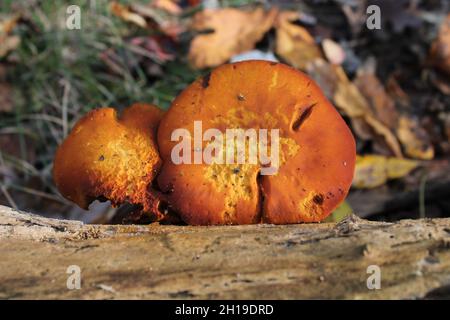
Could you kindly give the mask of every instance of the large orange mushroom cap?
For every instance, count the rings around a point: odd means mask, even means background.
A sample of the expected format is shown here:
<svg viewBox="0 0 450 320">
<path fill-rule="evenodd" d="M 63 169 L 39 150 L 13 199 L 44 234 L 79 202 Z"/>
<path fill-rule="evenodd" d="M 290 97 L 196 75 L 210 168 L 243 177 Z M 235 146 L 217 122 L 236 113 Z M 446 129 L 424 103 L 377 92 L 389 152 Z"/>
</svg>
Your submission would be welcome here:
<svg viewBox="0 0 450 320">
<path fill-rule="evenodd" d="M 116 111 L 112 108 L 102 108 L 91 111 L 78 121 L 67 138 L 58 149 L 55 155 L 53 173 L 55 183 L 63 196 L 86 209 L 92 201 L 98 198 L 110 200 L 115 206 L 126 202 L 141 206 L 143 212 L 148 213 L 156 220 L 161 218 L 158 208 L 158 200 L 151 188 L 152 181 L 160 169 L 161 162 L 155 140 L 157 127 L 164 112 L 155 106 L 146 104 L 136 104 L 125 109 L 119 119 Z"/>
<path fill-rule="evenodd" d="M 317 85 L 306 75 L 283 64 L 264 61 L 247 61 L 220 66 L 208 75 L 195 81 L 176 98 L 161 122 L 158 131 L 158 145 L 164 164 L 158 177 L 158 183 L 174 210 L 189 224 L 240 224 L 262 222 L 279 224 L 322 221 L 345 198 L 352 181 L 356 156 L 354 139 L 347 125 L 336 110 L 325 97 Z M 274 175 L 260 175 L 263 164 L 209 164 L 203 163 L 175 164 L 171 156 L 173 148 L 180 142 L 170 140 L 175 129 L 186 128 L 194 137 L 194 121 L 201 121 L 203 132 L 213 127 L 224 133 L 229 128 L 279 129 L 279 169 Z M 205 149 L 211 142 L 203 141 L 200 147 L 192 142 L 191 157 Z"/>
</svg>

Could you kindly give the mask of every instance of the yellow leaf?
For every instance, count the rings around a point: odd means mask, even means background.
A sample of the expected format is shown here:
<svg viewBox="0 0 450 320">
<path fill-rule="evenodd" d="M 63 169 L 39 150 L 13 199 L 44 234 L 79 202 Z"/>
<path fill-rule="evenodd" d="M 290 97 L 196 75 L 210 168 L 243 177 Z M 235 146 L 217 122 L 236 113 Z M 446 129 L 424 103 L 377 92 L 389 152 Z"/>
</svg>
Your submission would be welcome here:
<svg viewBox="0 0 450 320">
<path fill-rule="evenodd" d="M 394 179 L 403 177 L 407 175 L 413 170 L 418 167 L 419 163 L 417 161 L 413 160 L 394 158 L 388 158 L 387 165 L 387 175 L 389 179 Z"/>
<path fill-rule="evenodd" d="M 407 175 L 420 164 L 417 161 L 399 158 L 390 157 L 386 157 L 379 155 L 368 155 L 364 156 L 357 156 L 355 170 L 355 174 L 353 182 L 353 187 L 358 188 L 374 188 L 382 185 L 386 183 L 388 179 L 394 179 L 403 177 Z"/>
<path fill-rule="evenodd" d="M 355 173 L 353 181 L 353 186 L 356 188 L 374 188 L 383 185 L 387 180 L 387 162 L 386 157 L 375 155 L 370 155 L 368 156 L 357 156 L 355 168 Z"/>
</svg>

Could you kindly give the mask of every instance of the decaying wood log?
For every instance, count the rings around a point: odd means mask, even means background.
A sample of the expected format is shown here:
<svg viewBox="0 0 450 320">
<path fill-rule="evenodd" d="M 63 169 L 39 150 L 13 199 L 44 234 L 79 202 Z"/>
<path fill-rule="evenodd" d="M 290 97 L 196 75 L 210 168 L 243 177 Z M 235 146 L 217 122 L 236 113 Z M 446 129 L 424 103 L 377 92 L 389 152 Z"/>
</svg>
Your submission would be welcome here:
<svg viewBox="0 0 450 320">
<path fill-rule="evenodd" d="M 450 219 L 405 220 L 395 223 L 371 222 L 352 216 L 337 224 L 265 225 L 205 227 L 150 225 L 86 225 L 79 222 L 48 219 L 0 206 L 0 298 L 148 298 L 152 299 L 169 298 L 260 298 L 264 299 L 337 298 L 365 299 L 378 298 L 428 298 L 450 296 Z M 367 286 L 367 267 L 375 264 L 381 269 L 381 289 L 369 290 Z M 81 273 L 81 289 L 69 290 L 67 286 L 67 268 L 72 265 L 80 266 Z"/>
</svg>

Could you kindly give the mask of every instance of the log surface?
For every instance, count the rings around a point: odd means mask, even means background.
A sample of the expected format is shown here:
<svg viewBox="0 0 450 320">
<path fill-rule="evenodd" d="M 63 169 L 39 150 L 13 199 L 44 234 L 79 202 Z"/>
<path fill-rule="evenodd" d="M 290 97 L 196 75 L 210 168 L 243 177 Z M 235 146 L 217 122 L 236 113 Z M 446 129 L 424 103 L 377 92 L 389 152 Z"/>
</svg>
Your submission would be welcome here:
<svg viewBox="0 0 450 320">
<path fill-rule="evenodd" d="M 394 223 L 371 222 L 352 216 L 337 224 L 261 225 L 214 227 L 168 226 L 156 224 L 146 225 L 86 225 L 80 222 L 48 219 L 0 206 L 0 298 L 63 299 L 69 298 L 118 299 L 167 299 L 178 298 L 201 299 L 314 299 L 318 298 L 331 299 L 405 299 L 450 297 L 450 219 L 405 220 Z M 77 265 L 81 270 L 81 290 L 68 290 L 67 285 L 67 267 Z M 371 265 L 378 265 L 381 271 L 381 289 L 369 290 L 366 282 L 369 275 L 366 269 Z"/>
</svg>

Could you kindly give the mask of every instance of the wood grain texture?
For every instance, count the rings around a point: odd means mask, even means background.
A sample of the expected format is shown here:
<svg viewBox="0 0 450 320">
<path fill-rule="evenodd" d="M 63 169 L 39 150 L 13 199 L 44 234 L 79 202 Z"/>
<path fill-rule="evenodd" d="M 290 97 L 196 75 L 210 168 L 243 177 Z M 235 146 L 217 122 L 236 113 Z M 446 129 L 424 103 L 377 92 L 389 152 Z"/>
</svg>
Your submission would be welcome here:
<svg viewBox="0 0 450 320">
<path fill-rule="evenodd" d="M 147 225 L 85 225 L 79 222 L 48 219 L 0 206 L 0 298 L 41 298 L 148 299 L 185 298 L 201 299 L 300 299 L 304 298 L 373 299 L 384 298 L 388 299 L 448 297 L 450 292 L 450 219 L 405 220 L 395 223 L 371 222 L 352 216 L 338 224 L 261 225 L 214 227 L 166 226 L 157 224 Z M 67 290 L 66 283 L 68 275 L 66 271 L 69 265 L 77 265 L 81 267 L 82 286 L 80 290 Z M 381 290 L 368 290 L 366 285 L 368 265 L 377 264 L 381 269 Z"/>
</svg>

